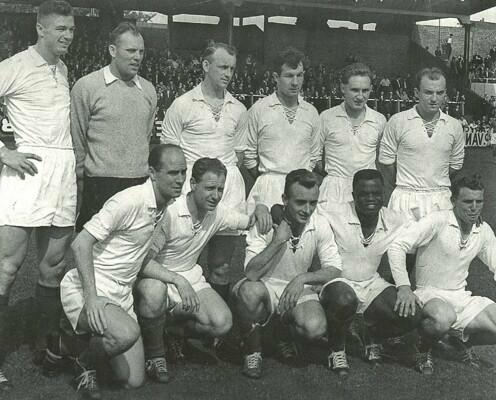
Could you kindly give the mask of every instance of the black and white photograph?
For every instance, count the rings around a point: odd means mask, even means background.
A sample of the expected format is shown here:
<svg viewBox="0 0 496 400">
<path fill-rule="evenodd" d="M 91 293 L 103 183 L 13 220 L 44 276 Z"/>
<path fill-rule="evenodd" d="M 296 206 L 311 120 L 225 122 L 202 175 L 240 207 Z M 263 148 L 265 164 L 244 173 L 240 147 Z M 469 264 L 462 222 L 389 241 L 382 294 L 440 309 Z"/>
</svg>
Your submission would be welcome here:
<svg viewBox="0 0 496 400">
<path fill-rule="evenodd" d="M 496 397 L 496 45 L 496 0 L 0 0 L 0 400 L 159 400 L 329 400 L 491 400 Z"/>
</svg>

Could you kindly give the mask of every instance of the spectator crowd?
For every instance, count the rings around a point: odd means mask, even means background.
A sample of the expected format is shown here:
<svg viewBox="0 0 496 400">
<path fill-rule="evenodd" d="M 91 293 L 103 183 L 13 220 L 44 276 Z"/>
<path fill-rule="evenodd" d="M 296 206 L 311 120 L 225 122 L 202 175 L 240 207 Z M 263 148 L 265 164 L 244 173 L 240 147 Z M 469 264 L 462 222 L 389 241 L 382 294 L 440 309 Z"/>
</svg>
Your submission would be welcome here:
<svg viewBox="0 0 496 400">
<path fill-rule="evenodd" d="M 158 119 L 163 118 L 165 112 L 175 98 L 188 91 L 200 82 L 202 76 L 201 57 L 197 54 L 182 52 L 174 52 L 169 49 L 160 49 L 148 48 L 139 73 L 154 84 L 158 97 Z M 63 58 L 69 70 L 69 82 L 71 86 L 81 77 L 108 64 L 110 60 L 106 44 L 108 33 L 106 27 L 102 25 L 100 20 L 95 18 L 84 18 L 84 29 L 80 23 L 69 53 Z M 257 62 L 253 54 L 239 56 L 237 69 L 228 89 L 249 107 L 256 99 L 271 94 L 275 88 L 275 81 L 270 70 Z M 413 80 L 411 76 L 385 76 L 375 73 L 369 105 L 388 117 L 395 113 L 409 108 L 416 100 L 413 88 Z M 325 64 L 312 65 L 308 57 L 305 61 L 305 81 L 302 95 L 316 106 L 321 111 L 338 102 L 341 97 L 338 71 Z M 36 33 L 33 28 L 32 16 L 26 15 L 22 16 L 2 15 L 0 19 L 0 46 L 4 47 L 3 55 L 0 50 L 0 60 L 22 50 L 35 41 Z M 454 88 L 446 100 L 458 102 L 464 101 L 463 95 Z M 446 110 L 449 114 L 459 116 L 462 111 L 459 105 L 446 106 Z M 359 61 L 357 56 L 350 54 L 346 57 L 352 62 Z"/>
</svg>

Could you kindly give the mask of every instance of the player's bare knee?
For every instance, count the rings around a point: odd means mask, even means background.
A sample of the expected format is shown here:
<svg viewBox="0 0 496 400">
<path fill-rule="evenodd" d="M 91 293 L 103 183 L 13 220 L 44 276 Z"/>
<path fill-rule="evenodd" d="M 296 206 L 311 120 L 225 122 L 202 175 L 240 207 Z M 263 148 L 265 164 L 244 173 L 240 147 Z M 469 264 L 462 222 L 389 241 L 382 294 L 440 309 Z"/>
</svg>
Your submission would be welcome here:
<svg viewBox="0 0 496 400">
<path fill-rule="evenodd" d="M 66 264 L 64 259 L 60 263 L 51 265 L 47 264 L 40 264 L 40 282 L 43 282 L 48 285 L 52 285 L 61 281 L 64 275 Z"/>
<path fill-rule="evenodd" d="M 225 284 L 229 283 L 229 275 L 230 267 L 228 263 L 213 263 L 209 265 L 209 273 L 210 271 L 209 281 L 219 284 Z"/>
<path fill-rule="evenodd" d="M 425 329 L 426 330 L 430 330 L 432 334 L 441 335 L 449 331 L 451 327 L 456 321 L 457 317 L 455 312 L 451 307 L 444 303 L 437 302 L 435 303 L 427 304 L 423 311 L 423 318 L 422 323 Z"/>
<path fill-rule="evenodd" d="M 145 379 L 144 375 L 140 375 L 139 377 L 131 377 L 128 381 L 123 384 L 123 388 L 127 390 L 133 390 L 141 388 L 144 384 L 145 383 Z"/>
<path fill-rule="evenodd" d="M 252 310 L 258 307 L 263 301 L 265 293 L 265 289 L 262 283 L 260 282 L 244 281 L 239 288 L 238 293 L 238 297 L 241 302 L 248 308 Z"/>
<path fill-rule="evenodd" d="M 8 291 L 12 285 L 15 280 L 18 269 L 16 265 L 6 262 L 0 262 L 0 288 L 4 291 Z"/>
<path fill-rule="evenodd" d="M 111 331 L 105 333 L 108 340 L 108 344 L 113 347 L 112 348 L 114 354 L 120 354 L 126 351 L 134 345 L 138 339 L 140 335 L 140 330 L 138 324 L 133 321 L 128 323 L 118 325 Z"/>
<path fill-rule="evenodd" d="M 313 340 L 320 338 L 326 334 L 327 326 L 325 318 L 315 315 L 310 315 L 305 318 L 300 325 L 301 330 L 304 332 L 304 336 L 308 339 Z"/>
<path fill-rule="evenodd" d="M 213 333 L 214 336 L 222 336 L 228 333 L 232 327 L 233 323 L 232 315 L 229 309 L 227 308 L 221 312 L 217 312 L 213 318 L 211 316 L 211 321 Z"/>
<path fill-rule="evenodd" d="M 344 320 L 353 316 L 358 306 L 358 300 L 352 288 L 346 284 L 341 282 L 336 282 L 325 287 L 322 296 L 323 302 L 326 307 L 327 312 L 329 313 L 339 320 Z"/>
</svg>

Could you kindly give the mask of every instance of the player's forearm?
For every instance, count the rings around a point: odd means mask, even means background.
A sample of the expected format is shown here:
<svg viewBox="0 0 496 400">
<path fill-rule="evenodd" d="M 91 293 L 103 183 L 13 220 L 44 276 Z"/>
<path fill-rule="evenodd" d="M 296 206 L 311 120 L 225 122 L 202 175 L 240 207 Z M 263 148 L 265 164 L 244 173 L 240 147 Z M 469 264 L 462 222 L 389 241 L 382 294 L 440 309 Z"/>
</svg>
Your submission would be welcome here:
<svg viewBox="0 0 496 400">
<path fill-rule="evenodd" d="M 140 272 L 140 277 L 144 278 L 155 279 L 167 284 L 177 284 L 177 282 L 182 276 L 171 271 L 164 266 L 160 264 L 156 261 L 152 259 L 153 260 L 149 260 L 147 264 L 143 266 L 142 270 Z"/>
<path fill-rule="evenodd" d="M 389 249 L 387 253 L 391 271 L 396 287 L 405 286 L 411 286 L 406 266 L 406 256 L 407 252 L 398 245 L 394 243 Z"/>
<path fill-rule="evenodd" d="M 258 281 L 270 271 L 272 267 L 270 264 L 270 262 L 274 257 L 282 248 L 286 242 L 278 242 L 272 241 L 263 251 L 251 259 L 247 265 L 245 269 L 245 274 L 248 280 L 253 281 Z"/>
<path fill-rule="evenodd" d="M 393 187 L 395 187 L 396 183 L 396 165 L 395 163 L 387 165 L 385 164 L 379 163 L 384 176 L 384 180 Z"/>
<path fill-rule="evenodd" d="M 301 279 L 303 284 L 312 285 L 322 285 L 328 282 L 341 276 L 341 271 L 337 268 L 332 267 L 328 268 L 322 269 L 316 271 L 308 272 L 303 273 L 297 276 Z"/>
<path fill-rule="evenodd" d="M 5 155 L 9 152 L 11 151 L 6 147 L 3 144 L 3 142 L 1 142 L 2 144 L 3 146 L 0 146 L 0 163 L 2 163 L 3 165 L 4 161 Z"/>
<path fill-rule="evenodd" d="M 92 246 L 88 246 L 78 241 L 77 237 L 72 245 L 76 266 L 77 270 L 78 270 L 83 289 L 83 294 L 86 299 L 97 296 L 94 268 Z"/>
</svg>

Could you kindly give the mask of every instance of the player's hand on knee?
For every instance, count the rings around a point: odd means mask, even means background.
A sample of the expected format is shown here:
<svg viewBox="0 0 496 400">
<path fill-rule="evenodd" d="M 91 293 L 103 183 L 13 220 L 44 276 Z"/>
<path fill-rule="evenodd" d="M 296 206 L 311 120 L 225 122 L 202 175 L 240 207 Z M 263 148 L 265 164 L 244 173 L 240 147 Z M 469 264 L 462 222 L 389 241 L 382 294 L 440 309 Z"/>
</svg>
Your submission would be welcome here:
<svg viewBox="0 0 496 400">
<path fill-rule="evenodd" d="M 23 153 L 16 150 L 10 150 L 3 147 L 0 152 L 0 161 L 4 164 L 18 172 L 21 178 L 24 179 L 26 174 L 33 176 L 39 172 L 36 166 L 31 160 L 41 161 L 43 159 L 41 157 L 35 154 L 31 153 Z"/>
<path fill-rule="evenodd" d="M 291 310 L 296 306 L 301 295 L 304 289 L 304 284 L 298 276 L 290 281 L 283 292 L 280 299 L 279 304 L 279 310 L 281 314 L 282 314 Z"/>
<path fill-rule="evenodd" d="M 91 329 L 102 336 L 107 328 L 107 321 L 105 311 L 105 307 L 109 302 L 108 298 L 101 296 L 94 296 L 88 298 L 86 302 L 86 311 L 88 323 Z"/>
<path fill-rule="evenodd" d="M 200 301 L 198 296 L 189 282 L 185 278 L 181 277 L 175 284 L 179 294 L 181 298 L 182 306 L 183 310 L 187 312 L 194 313 L 199 311 L 200 307 Z"/>
<path fill-rule="evenodd" d="M 400 317 L 407 317 L 411 315 L 415 316 L 417 304 L 420 308 L 422 305 L 420 301 L 417 296 L 413 293 L 410 287 L 405 285 L 398 288 L 397 295 L 397 299 L 394 307 L 394 311 L 397 312 Z"/>
</svg>

